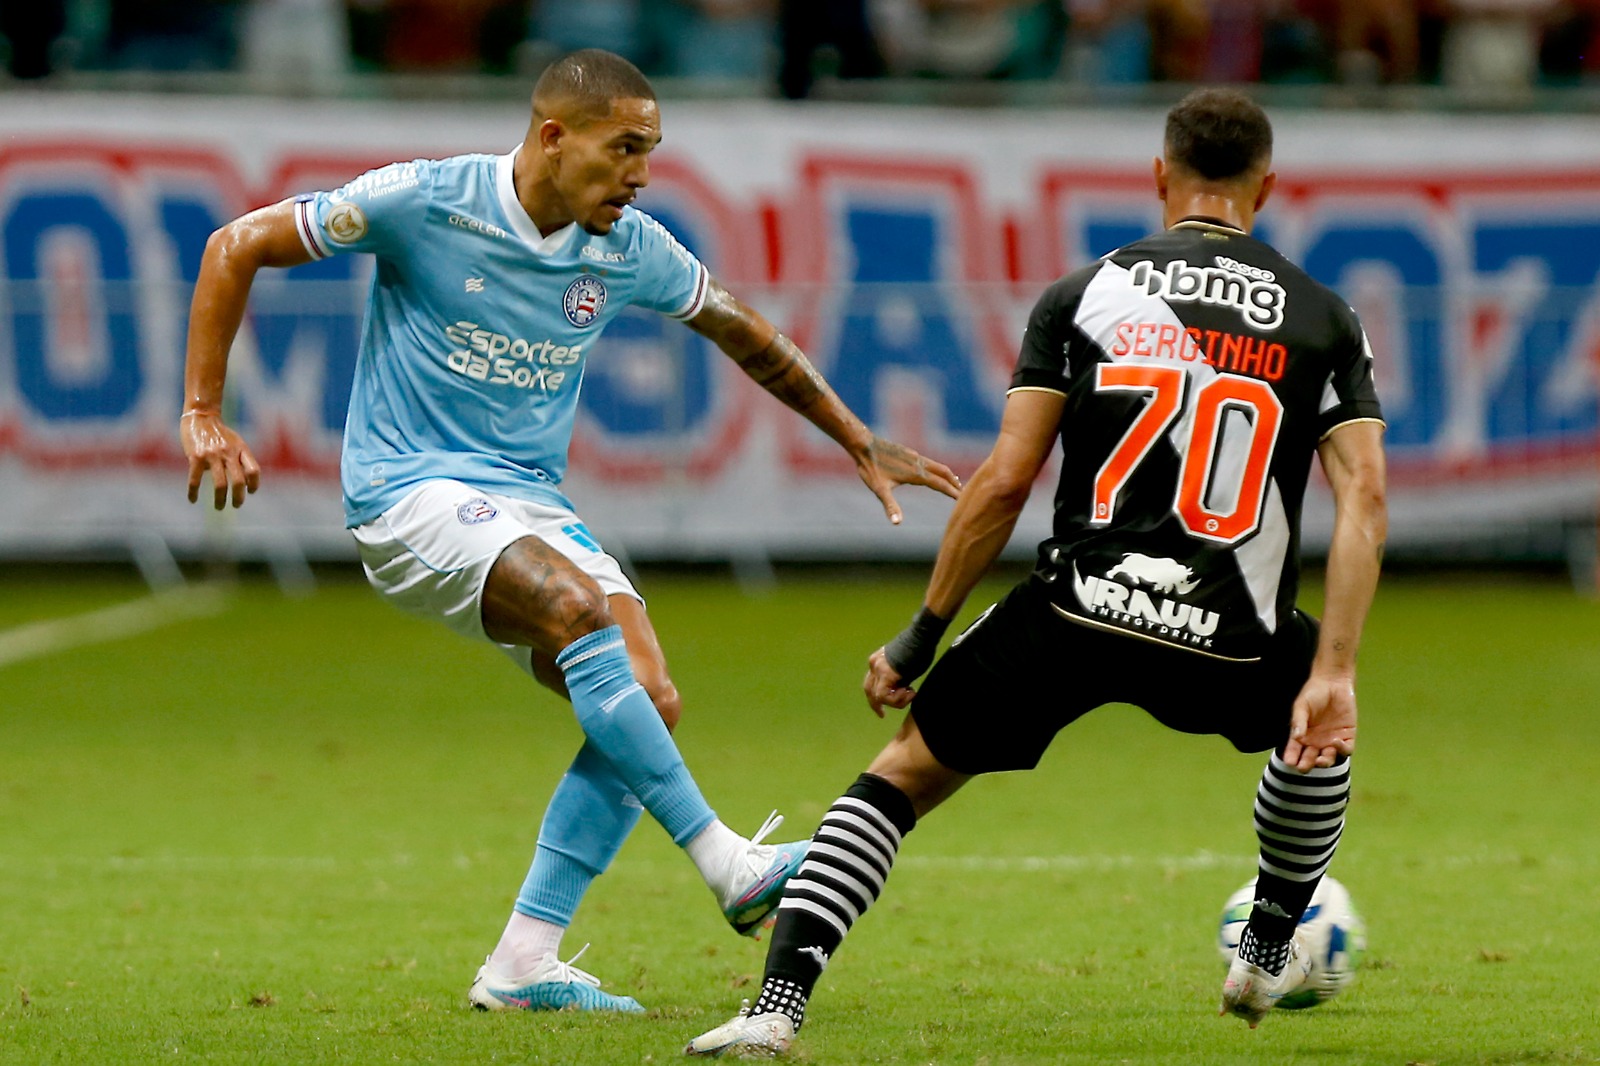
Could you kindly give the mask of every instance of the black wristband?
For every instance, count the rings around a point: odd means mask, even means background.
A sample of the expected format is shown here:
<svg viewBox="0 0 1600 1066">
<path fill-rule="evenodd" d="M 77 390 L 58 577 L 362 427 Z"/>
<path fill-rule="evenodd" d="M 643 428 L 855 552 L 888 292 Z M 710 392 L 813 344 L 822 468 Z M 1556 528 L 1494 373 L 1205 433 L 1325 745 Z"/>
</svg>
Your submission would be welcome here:
<svg viewBox="0 0 1600 1066">
<path fill-rule="evenodd" d="M 900 676 L 902 684 L 908 684 L 927 671 L 935 659 L 940 641 L 950 623 L 948 619 L 941 618 L 923 606 L 907 627 L 884 647 L 886 661 Z"/>
</svg>

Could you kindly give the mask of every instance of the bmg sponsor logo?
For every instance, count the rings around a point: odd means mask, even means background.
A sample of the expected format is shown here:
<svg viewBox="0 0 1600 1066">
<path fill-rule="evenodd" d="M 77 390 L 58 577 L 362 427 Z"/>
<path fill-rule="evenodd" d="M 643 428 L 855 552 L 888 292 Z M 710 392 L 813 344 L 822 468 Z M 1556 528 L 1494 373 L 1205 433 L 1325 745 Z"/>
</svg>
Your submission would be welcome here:
<svg viewBox="0 0 1600 1066">
<path fill-rule="evenodd" d="M 1235 309 L 1252 325 L 1263 331 L 1275 330 L 1282 325 L 1286 303 L 1285 291 L 1269 272 L 1250 267 L 1248 272 L 1238 269 L 1242 264 L 1219 256 L 1215 266 L 1192 266 L 1183 259 L 1171 261 L 1163 271 L 1151 260 L 1136 261 L 1129 272 L 1132 286 L 1147 296 L 1160 298 L 1170 303 L 1197 303 Z"/>
</svg>

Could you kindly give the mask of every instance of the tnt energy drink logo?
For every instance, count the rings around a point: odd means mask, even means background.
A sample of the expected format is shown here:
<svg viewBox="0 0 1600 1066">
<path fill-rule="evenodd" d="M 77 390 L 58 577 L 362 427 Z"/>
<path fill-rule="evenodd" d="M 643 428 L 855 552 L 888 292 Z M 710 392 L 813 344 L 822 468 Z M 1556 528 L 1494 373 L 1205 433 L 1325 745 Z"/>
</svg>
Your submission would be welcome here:
<svg viewBox="0 0 1600 1066">
<path fill-rule="evenodd" d="M 1130 284 L 1145 295 L 1160 298 L 1170 303 L 1197 303 L 1234 309 L 1251 325 L 1263 331 L 1275 330 L 1283 323 L 1287 295 L 1271 272 L 1241 264 L 1226 257 L 1218 257 L 1214 266 L 1192 266 L 1185 260 L 1174 260 L 1161 269 L 1151 260 L 1138 261 L 1130 268 Z"/>
<path fill-rule="evenodd" d="M 1129 553 L 1103 577 L 1080 575 L 1074 562 L 1072 573 L 1074 594 L 1087 616 L 1099 618 L 1161 638 L 1197 648 L 1209 648 L 1220 621 L 1218 612 L 1201 610 L 1176 598 L 1195 590 L 1200 581 L 1192 577 L 1191 569 L 1173 559 L 1152 557 L 1137 553 Z"/>
</svg>

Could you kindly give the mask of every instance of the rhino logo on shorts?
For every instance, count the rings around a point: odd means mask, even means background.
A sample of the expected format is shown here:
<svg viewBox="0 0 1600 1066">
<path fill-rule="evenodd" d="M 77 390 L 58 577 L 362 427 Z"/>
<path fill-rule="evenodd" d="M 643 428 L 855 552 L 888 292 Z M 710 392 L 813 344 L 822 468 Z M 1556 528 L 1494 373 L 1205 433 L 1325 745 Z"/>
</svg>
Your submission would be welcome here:
<svg viewBox="0 0 1600 1066">
<path fill-rule="evenodd" d="M 1122 562 L 1107 572 L 1106 578 L 1125 577 L 1135 584 L 1146 584 L 1151 586 L 1155 592 L 1182 595 L 1188 593 L 1200 584 L 1199 579 L 1190 580 L 1193 570 L 1169 558 L 1157 558 L 1138 553 L 1125 553 Z"/>
</svg>

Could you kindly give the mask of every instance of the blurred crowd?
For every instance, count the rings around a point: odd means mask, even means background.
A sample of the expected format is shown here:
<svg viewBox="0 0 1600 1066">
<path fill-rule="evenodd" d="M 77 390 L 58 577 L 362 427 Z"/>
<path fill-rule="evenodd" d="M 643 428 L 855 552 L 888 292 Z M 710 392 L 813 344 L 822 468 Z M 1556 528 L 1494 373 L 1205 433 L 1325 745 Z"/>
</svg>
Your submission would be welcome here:
<svg viewBox="0 0 1600 1066">
<path fill-rule="evenodd" d="M 1171 82 L 1417 84 L 1504 89 L 1600 81 L 1600 0 L 4 0 L 0 5 L 0 65 L 16 78 L 39 78 L 60 70 L 239 70 L 283 83 L 335 82 L 349 71 L 533 74 L 559 52 L 596 45 L 624 54 L 653 76 L 764 82 L 789 98 L 809 95 L 818 78 L 1059 79 L 1093 86 Z"/>
</svg>

